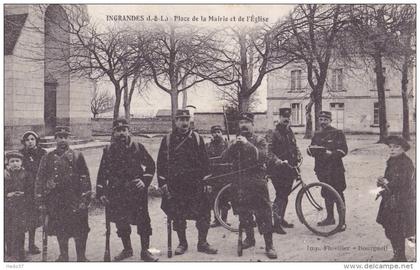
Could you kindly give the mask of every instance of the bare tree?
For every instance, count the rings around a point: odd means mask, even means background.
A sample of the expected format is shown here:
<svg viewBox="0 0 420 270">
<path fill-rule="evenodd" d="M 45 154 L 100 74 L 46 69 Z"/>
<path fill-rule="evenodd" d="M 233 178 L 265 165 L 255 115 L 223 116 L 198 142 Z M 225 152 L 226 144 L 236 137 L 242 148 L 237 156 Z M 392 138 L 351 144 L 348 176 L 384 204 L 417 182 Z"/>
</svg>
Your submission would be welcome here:
<svg viewBox="0 0 420 270">
<path fill-rule="evenodd" d="M 218 98 L 222 103 L 223 101 L 224 106 L 231 108 L 235 108 L 238 111 L 240 111 L 240 97 L 241 99 L 240 93 L 241 91 L 237 84 L 232 84 L 234 85 L 230 85 L 222 87 L 218 87 L 217 90 L 220 94 Z M 259 99 L 258 101 L 257 96 L 258 92 L 254 92 L 250 97 L 248 101 L 248 109 L 251 111 L 255 110 L 256 107 L 259 103 Z"/>
<path fill-rule="evenodd" d="M 171 99 L 171 107 L 173 126 L 174 127 L 175 113 L 178 108 L 178 97 L 180 93 L 193 87 L 206 80 L 198 75 L 208 69 L 211 50 L 215 45 L 216 41 L 213 38 L 213 33 L 204 29 L 186 25 L 163 24 L 157 25 L 148 31 L 138 31 L 137 38 L 138 41 L 137 48 L 139 52 L 143 52 L 143 56 L 150 71 L 150 76 L 157 87 L 170 95 Z"/>
<path fill-rule="evenodd" d="M 276 39 L 283 44 L 279 48 L 305 64 L 307 71 L 307 80 L 311 90 L 309 102 L 306 106 L 306 129 L 305 138 L 312 137 L 313 128 L 312 125 L 312 107 L 315 106 L 315 119 L 317 119 L 322 108 L 322 96 L 327 77 L 329 65 L 332 59 L 333 53 L 337 46 L 336 40 L 340 35 L 345 23 L 343 7 L 340 5 L 331 5 L 301 4 L 296 7 L 290 15 L 286 22 L 281 23 L 277 28 Z M 319 123 L 315 120 L 315 129 L 319 130 Z"/>
<path fill-rule="evenodd" d="M 221 87 L 231 86 L 228 91 L 224 90 L 227 97 L 230 95 L 235 94 L 234 100 L 237 100 L 240 113 L 250 111 L 250 106 L 253 94 L 258 90 L 265 76 L 269 73 L 282 68 L 294 60 L 292 59 L 285 59 L 278 50 L 274 50 L 272 30 L 268 25 L 260 27 L 246 28 L 231 27 L 220 32 L 219 37 L 224 45 L 223 47 L 215 48 L 215 53 L 210 74 L 201 74 L 203 77 L 208 79 L 218 86 Z"/>
<path fill-rule="evenodd" d="M 113 96 L 108 93 L 110 92 L 104 91 L 100 91 L 97 86 L 97 82 L 94 82 L 94 87 L 92 91 L 91 101 L 90 103 L 91 107 L 91 111 L 93 115 L 93 118 L 96 118 L 99 114 L 104 113 L 110 111 L 114 108 L 114 100 Z"/>
<path fill-rule="evenodd" d="M 394 59 L 396 53 L 395 49 L 399 46 L 396 38 L 397 32 L 401 25 L 405 24 L 404 20 L 400 20 L 395 16 L 396 9 L 398 5 L 382 4 L 384 5 L 357 5 L 351 6 L 350 19 L 351 24 L 350 31 L 353 42 L 349 42 L 349 45 L 357 47 L 357 57 L 365 58 L 369 66 L 373 65 L 376 76 L 376 81 L 379 109 L 379 125 L 380 133 L 378 142 L 383 142 L 388 135 L 388 127 L 386 111 L 385 92 L 385 82 L 384 67 L 383 63 L 384 59 Z"/>
</svg>

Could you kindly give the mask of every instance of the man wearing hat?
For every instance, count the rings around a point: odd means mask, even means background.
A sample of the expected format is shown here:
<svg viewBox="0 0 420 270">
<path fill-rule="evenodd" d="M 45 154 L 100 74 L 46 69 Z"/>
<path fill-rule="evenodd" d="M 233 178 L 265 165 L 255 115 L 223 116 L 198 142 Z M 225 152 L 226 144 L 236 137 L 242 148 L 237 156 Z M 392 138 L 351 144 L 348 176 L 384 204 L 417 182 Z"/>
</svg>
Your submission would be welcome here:
<svg viewBox="0 0 420 270">
<path fill-rule="evenodd" d="M 405 239 L 415 235 L 415 180 L 415 169 L 412 160 L 404 153 L 410 149 L 410 146 L 406 140 L 398 136 L 389 136 L 385 142 L 389 148 L 389 157 L 385 171 L 384 177 L 379 177 L 376 184 L 384 189 L 379 194 L 382 198 L 379 208 L 376 222 L 382 225 L 385 231 L 385 236 L 390 240 L 394 255 L 390 261 L 398 262 L 407 261 L 405 250 Z"/>
<path fill-rule="evenodd" d="M 118 119 L 113 122 L 113 139 L 111 144 L 104 148 L 97 179 L 97 197 L 106 206 L 110 221 L 115 223 L 117 228 L 117 235 L 122 239 L 123 249 L 113 260 L 120 261 L 133 256 L 133 251 L 131 243 L 131 225 L 137 225 L 137 232 L 140 236 L 141 248 L 141 259 L 145 261 L 158 261 L 149 251 L 150 237 L 152 233 L 151 222 L 148 210 L 148 188 L 155 173 L 155 163 L 150 155 L 142 144 L 134 141 L 129 133 L 129 123 L 124 119 Z"/>
<path fill-rule="evenodd" d="M 273 245 L 272 233 L 273 231 L 271 205 L 267 186 L 265 167 L 267 159 L 267 145 L 266 140 L 262 137 L 255 135 L 253 129 L 254 115 L 251 113 L 241 113 L 238 119 L 239 132 L 233 144 L 231 144 L 223 154 L 223 161 L 233 163 L 233 169 L 238 172 L 237 176 L 232 183 L 231 191 L 232 195 L 232 202 L 235 210 L 239 215 L 240 226 L 245 230 L 246 238 L 242 244 L 242 248 L 245 249 L 255 246 L 254 225 L 255 227 L 254 215 L 260 234 L 264 235 L 266 254 L 269 259 L 277 259 L 277 254 Z"/>
<path fill-rule="evenodd" d="M 348 149 L 344 132 L 331 126 L 332 117 L 330 111 L 321 111 L 318 119 L 321 128 L 320 131 L 315 132 L 310 145 L 307 150 L 307 154 L 315 158 L 315 172 L 319 180 L 332 186 L 339 194 L 344 202 L 345 200 L 343 192 L 346 187 L 345 174 L 345 170 L 342 159 L 347 154 Z M 321 193 L 324 198 L 327 212 L 327 217 L 322 221 L 318 222 L 318 226 L 326 226 L 335 224 L 334 211 L 334 201 L 323 189 Z M 341 229 L 342 232 L 346 229 L 345 223 Z M 317 150 L 322 149 L 322 151 Z"/>
<path fill-rule="evenodd" d="M 174 221 L 174 229 L 177 233 L 179 240 L 179 244 L 175 251 L 175 255 L 180 255 L 185 253 L 188 248 L 188 244 L 186 236 L 186 220 L 195 220 L 198 231 L 198 238 L 197 251 L 209 254 L 216 254 L 217 250 L 206 241 L 210 223 L 211 200 L 207 195 L 208 187 L 203 183 L 203 179 L 209 172 L 209 159 L 207 155 L 203 138 L 196 132 L 190 128 L 190 115 L 188 110 L 177 110 L 175 118 L 175 129 L 163 138 L 159 150 L 157 162 L 157 167 L 158 183 L 164 194 L 161 207 L 164 212 Z"/>
<path fill-rule="evenodd" d="M 206 144 L 206 149 L 212 165 L 212 173 L 214 174 L 219 172 L 217 165 L 221 163 L 221 156 L 223 152 L 227 147 L 228 145 L 227 141 L 223 139 L 222 127 L 219 125 L 212 126 L 210 131 L 212 136 L 212 140 Z M 226 222 L 229 206 L 227 199 L 229 198 L 221 198 L 221 218 Z M 213 187 L 212 193 L 216 195 L 220 190 L 223 186 L 224 183 L 222 178 L 222 183 L 215 188 Z M 213 222 L 209 227 L 216 227 L 220 226 L 219 221 L 215 218 Z"/>
<path fill-rule="evenodd" d="M 30 192 L 31 197 L 29 197 L 28 207 L 31 209 L 28 215 L 28 233 L 29 231 L 28 243 L 29 253 L 34 254 L 39 254 L 40 252 L 39 248 L 35 244 L 35 232 L 37 227 L 41 226 L 40 217 L 40 213 L 36 206 L 34 199 L 35 191 L 35 183 L 36 175 L 38 171 L 41 159 L 47 152 L 39 146 L 39 135 L 34 131 L 27 131 L 23 134 L 21 142 L 23 144 L 23 148 L 19 151 L 23 156 L 23 166 L 29 175 L 31 194 Z"/>
<path fill-rule="evenodd" d="M 68 244 L 69 238 L 73 237 L 75 241 L 77 261 L 88 261 L 85 256 L 88 234 L 90 230 L 88 222 L 88 206 L 90 202 L 92 191 L 89 173 L 85 159 L 81 152 L 73 150 L 69 147 L 69 141 L 70 129 L 66 126 L 57 126 L 55 131 L 56 149 L 42 157 L 35 185 L 35 198 L 41 206 L 46 212 L 49 218 L 48 227 L 48 235 L 56 235 L 60 250 L 59 258 L 55 261 L 69 261 L 68 248 Z"/>
<path fill-rule="evenodd" d="M 273 206 L 274 232 L 281 234 L 287 233 L 282 228 L 293 228 L 293 224 L 288 223 L 284 218 L 286 209 L 288 202 L 288 197 L 292 189 L 293 181 L 297 176 L 295 170 L 288 166 L 297 166 L 301 160 L 301 155 L 296 143 L 296 140 L 293 132 L 290 127 L 291 108 L 280 108 L 279 111 L 280 118 L 275 130 L 270 141 L 268 149 L 269 157 L 268 168 L 268 172 L 271 176 L 272 183 L 276 191 L 276 197 Z"/>
</svg>

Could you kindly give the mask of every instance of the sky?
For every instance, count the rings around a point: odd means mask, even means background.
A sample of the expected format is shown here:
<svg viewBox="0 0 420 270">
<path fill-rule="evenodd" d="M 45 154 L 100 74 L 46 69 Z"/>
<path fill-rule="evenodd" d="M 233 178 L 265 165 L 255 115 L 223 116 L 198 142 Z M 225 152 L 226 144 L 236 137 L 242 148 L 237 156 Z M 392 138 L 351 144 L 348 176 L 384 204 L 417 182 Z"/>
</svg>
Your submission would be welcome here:
<svg viewBox="0 0 420 270">
<path fill-rule="evenodd" d="M 292 10 L 293 6 L 289 5 L 235 5 L 231 4 L 219 5 L 142 5 L 88 5 L 88 10 L 92 22 L 101 27 L 122 23 L 129 23 L 134 25 L 137 23 L 145 25 L 152 23 L 147 21 L 147 17 L 171 21 L 177 23 L 189 23 L 202 25 L 208 27 L 235 26 L 240 25 L 249 26 L 266 23 L 270 24 L 275 22 L 286 15 Z M 131 107 L 131 111 L 134 116 L 153 116 L 160 109 L 170 109 L 170 95 L 153 86 L 151 86 L 144 95 L 134 94 Z M 198 112 L 210 112 L 221 111 L 222 104 L 218 97 L 219 93 L 213 84 L 208 82 L 199 84 L 195 87 L 188 90 L 188 104 L 196 107 Z M 266 111 L 267 82 L 265 77 L 262 84 L 257 91 L 257 97 L 259 101 L 255 111 Z M 116 22 L 114 18 L 120 18 L 124 15 L 136 15 L 138 20 L 144 20 L 140 22 Z M 112 83 L 107 82 L 103 82 L 98 85 L 100 89 L 113 91 Z M 180 104 L 182 100 L 181 94 L 179 100 Z"/>
</svg>

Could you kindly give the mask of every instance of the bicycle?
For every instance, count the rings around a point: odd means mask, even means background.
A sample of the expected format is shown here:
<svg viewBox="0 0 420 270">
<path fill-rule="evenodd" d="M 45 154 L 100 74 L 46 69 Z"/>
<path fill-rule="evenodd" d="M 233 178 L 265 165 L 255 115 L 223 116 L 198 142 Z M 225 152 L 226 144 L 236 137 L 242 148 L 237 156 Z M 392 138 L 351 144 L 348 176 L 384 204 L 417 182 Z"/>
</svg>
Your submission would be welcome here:
<svg viewBox="0 0 420 270">
<path fill-rule="evenodd" d="M 301 163 L 296 166 L 286 165 L 287 166 L 295 171 L 297 176 L 294 181 L 295 183 L 289 195 L 295 190 L 300 187 L 296 198 L 295 205 L 296 212 L 300 222 L 304 224 L 309 230 L 317 235 L 327 237 L 332 235 L 340 231 L 344 224 L 345 212 L 345 205 L 339 194 L 334 188 L 327 184 L 322 182 L 315 182 L 307 184 L 303 181 L 300 172 Z M 226 195 L 232 185 L 232 181 L 229 183 L 222 187 L 216 196 L 213 207 L 215 217 L 224 228 L 234 232 L 239 232 L 239 225 L 234 226 L 240 222 L 238 221 L 235 223 L 231 221 L 228 222 L 223 220 L 220 215 L 220 198 Z M 319 226 L 318 223 L 325 218 L 326 213 L 324 205 L 324 198 L 320 191 L 324 194 L 332 198 L 336 205 L 336 214 L 338 214 L 338 223 L 325 226 Z M 235 173 L 229 173 L 233 175 Z"/>
</svg>

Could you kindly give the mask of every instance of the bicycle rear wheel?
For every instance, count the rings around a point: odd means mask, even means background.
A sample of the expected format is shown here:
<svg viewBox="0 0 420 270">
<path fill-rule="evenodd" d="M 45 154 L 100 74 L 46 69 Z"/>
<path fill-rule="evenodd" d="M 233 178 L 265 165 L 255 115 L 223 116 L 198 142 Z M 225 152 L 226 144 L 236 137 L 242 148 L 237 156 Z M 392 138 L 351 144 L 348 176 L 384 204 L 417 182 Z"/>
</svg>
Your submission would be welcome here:
<svg viewBox="0 0 420 270">
<path fill-rule="evenodd" d="M 345 205 L 337 191 L 328 184 L 320 182 L 311 183 L 302 187 L 302 188 L 298 193 L 296 199 L 296 211 L 299 219 L 309 230 L 318 235 L 326 237 L 334 234 L 338 232 L 344 224 L 345 220 Z M 333 211 L 335 219 L 331 224 L 320 226 L 320 222 L 324 220 L 327 216 L 327 212 L 325 207 L 324 196 L 330 198 L 334 203 Z"/>
<path fill-rule="evenodd" d="M 228 215 L 228 219 L 226 221 L 222 219 L 221 214 L 221 201 L 223 197 L 229 197 L 229 189 L 231 186 L 231 184 L 228 184 L 221 188 L 217 195 L 215 199 L 213 208 L 215 217 L 224 228 L 230 231 L 235 232 L 239 232 L 239 219 L 237 215 Z M 230 201 L 229 203 L 232 210 L 233 208 Z M 234 211 L 229 211 L 232 212 Z"/>
</svg>

